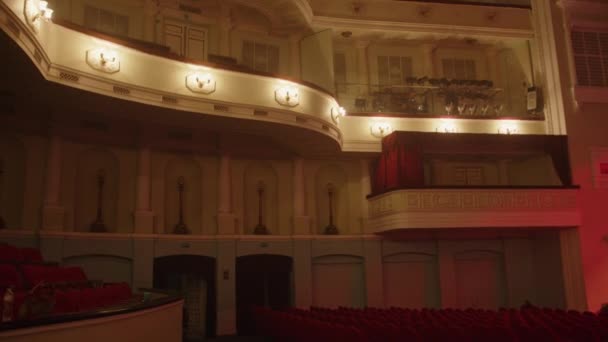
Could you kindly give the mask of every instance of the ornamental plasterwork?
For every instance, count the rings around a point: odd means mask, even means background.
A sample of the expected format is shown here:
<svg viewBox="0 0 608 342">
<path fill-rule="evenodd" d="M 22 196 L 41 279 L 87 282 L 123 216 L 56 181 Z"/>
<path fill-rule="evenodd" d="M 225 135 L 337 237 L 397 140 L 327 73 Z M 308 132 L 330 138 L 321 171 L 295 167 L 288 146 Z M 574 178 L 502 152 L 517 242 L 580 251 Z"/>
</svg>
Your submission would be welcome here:
<svg viewBox="0 0 608 342">
<path fill-rule="evenodd" d="M 577 209 L 577 203 L 576 190 L 546 190 L 530 191 L 512 190 L 504 191 L 496 190 L 488 191 L 484 190 L 442 191 L 409 191 L 405 190 L 395 192 L 370 201 L 370 216 L 377 216 L 397 212 L 442 211 L 516 211 Z"/>
</svg>

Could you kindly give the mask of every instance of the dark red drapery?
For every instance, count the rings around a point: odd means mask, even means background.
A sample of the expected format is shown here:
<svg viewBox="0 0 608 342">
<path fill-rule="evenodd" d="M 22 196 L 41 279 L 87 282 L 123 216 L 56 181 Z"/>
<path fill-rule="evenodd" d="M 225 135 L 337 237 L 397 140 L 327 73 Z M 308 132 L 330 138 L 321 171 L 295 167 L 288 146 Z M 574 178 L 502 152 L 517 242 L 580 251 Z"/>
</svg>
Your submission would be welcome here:
<svg viewBox="0 0 608 342">
<path fill-rule="evenodd" d="M 424 187 L 424 155 L 432 153 L 464 153 L 472 155 L 479 154 L 489 154 L 498 156 L 516 153 L 540 153 L 549 155 L 552 159 L 554 167 L 563 185 L 572 185 L 568 149 L 567 136 L 541 135 L 512 135 L 490 134 L 458 134 L 415 132 L 395 132 L 382 139 L 382 153 L 372 166 L 372 194 L 377 194 L 399 188 L 418 187 Z"/>
</svg>

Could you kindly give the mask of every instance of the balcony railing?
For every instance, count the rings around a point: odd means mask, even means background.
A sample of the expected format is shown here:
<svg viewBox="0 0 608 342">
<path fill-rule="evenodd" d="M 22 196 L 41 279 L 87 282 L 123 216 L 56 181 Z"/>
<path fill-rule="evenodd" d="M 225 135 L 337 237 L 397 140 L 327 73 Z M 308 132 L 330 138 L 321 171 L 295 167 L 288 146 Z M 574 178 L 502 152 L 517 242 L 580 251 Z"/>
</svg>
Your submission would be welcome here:
<svg viewBox="0 0 608 342">
<path fill-rule="evenodd" d="M 369 232 L 374 233 L 399 229 L 416 228 L 452 228 L 525 227 L 529 228 L 538 227 L 576 226 L 580 224 L 578 187 L 540 187 L 438 187 L 422 189 L 399 189 L 369 198 Z"/>
<path fill-rule="evenodd" d="M 354 83 L 336 83 L 337 99 L 349 114 L 362 115 L 429 117 L 443 117 L 489 119 L 509 118 L 542 120 L 543 116 L 540 110 L 526 110 L 526 92 L 522 91 L 518 93 L 512 90 L 495 87 L 491 80 L 451 80 L 444 78 L 424 78 L 407 77 L 405 84 L 399 85 L 366 84 Z"/>
</svg>

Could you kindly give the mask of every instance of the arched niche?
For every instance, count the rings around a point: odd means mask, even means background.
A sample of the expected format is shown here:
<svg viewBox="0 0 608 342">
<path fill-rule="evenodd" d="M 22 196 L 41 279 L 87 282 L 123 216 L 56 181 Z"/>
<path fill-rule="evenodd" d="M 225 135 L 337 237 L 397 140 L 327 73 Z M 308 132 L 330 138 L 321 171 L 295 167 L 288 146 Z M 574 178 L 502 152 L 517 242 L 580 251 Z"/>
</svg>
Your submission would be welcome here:
<svg viewBox="0 0 608 342">
<path fill-rule="evenodd" d="M 329 224 L 329 189 L 331 186 L 332 193 L 333 223 L 341 234 L 348 232 L 348 216 L 350 215 L 347 186 L 347 176 L 345 171 L 340 167 L 336 165 L 327 165 L 320 168 L 317 173 L 315 179 L 316 218 L 317 228 L 317 233 L 323 234 L 326 228 Z"/>
<path fill-rule="evenodd" d="M 245 169 L 243 194 L 244 206 L 244 232 L 247 234 L 253 234 L 255 229 L 259 222 L 260 203 L 261 204 L 262 222 L 266 227 L 269 234 L 279 234 L 278 219 L 278 179 L 276 171 L 270 164 L 258 162 L 253 162 Z M 260 187 L 262 190 L 262 198 L 261 203 L 259 191 Z"/>
<path fill-rule="evenodd" d="M 117 226 L 117 221 L 119 181 L 119 163 L 117 158 L 114 153 L 105 149 L 93 148 L 82 151 L 78 156 L 77 160 L 74 213 L 75 227 L 75 231 L 90 231 L 91 224 L 97 219 L 98 206 L 99 182 L 101 177 L 103 179 L 101 205 L 103 221 L 108 232 L 114 232 L 119 230 Z"/>
<path fill-rule="evenodd" d="M 364 258 L 359 256 L 347 255 L 326 255 L 313 258 L 312 270 L 312 289 L 313 305 L 323 307 L 337 307 L 341 306 L 352 307 L 361 307 L 366 306 Z"/>
<path fill-rule="evenodd" d="M 121 256 L 98 254 L 89 254 L 85 255 L 80 255 L 64 258 L 62 264 L 66 266 L 77 266 L 82 268 L 87 276 L 88 279 L 93 280 L 100 280 L 104 282 L 125 282 L 131 284 L 132 280 L 132 260 Z"/>
<path fill-rule="evenodd" d="M 173 233 L 175 227 L 179 221 L 179 208 L 180 202 L 179 195 L 178 182 L 183 178 L 183 220 L 191 234 L 200 234 L 202 231 L 202 171 L 198 162 L 190 158 L 174 158 L 167 163 L 165 173 L 165 233 Z"/>
<path fill-rule="evenodd" d="M 6 228 L 13 229 L 22 229 L 22 223 L 24 200 L 25 171 L 25 148 L 22 142 L 15 137 L 8 136 L 0 137 L 0 215 L 3 219 Z"/>
<path fill-rule="evenodd" d="M 383 267 L 384 303 L 386 307 L 392 306 L 410 308 L 440 307 L 439 269 L 436 255 L 423 253 L 412 253 L 407 252 L 388 255 L 383 257 Z"/>
<path fill-rule="evenodd" d="M 454 261 L 455 287 L 458 305 L 461 308 L 470 308 L 497 309 L 506 305 L 506 284 L 504 260 L 504 255 L 498 252 L 486 250 L 468 250 L 454 254 Z"/>
</svg>

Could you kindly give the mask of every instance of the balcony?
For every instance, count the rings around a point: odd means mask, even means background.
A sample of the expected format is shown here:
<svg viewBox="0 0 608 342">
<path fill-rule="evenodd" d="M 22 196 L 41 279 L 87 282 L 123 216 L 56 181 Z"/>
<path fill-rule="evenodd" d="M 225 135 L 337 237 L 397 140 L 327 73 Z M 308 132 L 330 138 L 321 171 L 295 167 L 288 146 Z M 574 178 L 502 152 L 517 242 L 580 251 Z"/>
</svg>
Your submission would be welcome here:
<svg viewBox="0 0 608 342">
<path fill-rule="evenodd" d="M 413 77 L 407 77 L 403 85 L 388 85 L 345 83 L 336 85 L 338 101 L 350 115 L 359 116 L 371 116 L 419 118 L 492 119 L 545 120 L 542 111 L 526 109 L 525 99 L 526 92 L 513 96 L 512 89 L 496 88 L 491 80 L 460 80 L 443 78 Z"/>
<path fill-rule="evenodd" d="M 482 228 L 499 227 L 504 228 L 517 227 L 521 228 L 562 227 L 571 227 L 580 225 L 580 214 L 578 208 L 578 188 L 574 187 L 433 187 L 435 188 L 399 189 L 369 198 L 369 218 L 368 233 L 376 233 L 402 229 L 439 228 Z"/>
</svg>

